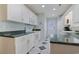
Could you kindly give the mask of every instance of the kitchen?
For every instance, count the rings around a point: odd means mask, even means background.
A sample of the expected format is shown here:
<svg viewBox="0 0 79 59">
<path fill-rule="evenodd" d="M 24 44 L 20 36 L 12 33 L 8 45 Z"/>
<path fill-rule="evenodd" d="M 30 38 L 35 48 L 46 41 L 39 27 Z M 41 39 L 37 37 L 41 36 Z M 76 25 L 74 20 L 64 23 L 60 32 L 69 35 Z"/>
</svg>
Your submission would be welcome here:
<svg viewBox="0 0 79 59">
<path fill-rule="evenodd" d="M 3 54 L 27 54 L 28 52 L 29 51 L 35 46 L 37 45 L 40 39 L 40 31 L 41 29 L 40 28 L 36 28 L 38 25 L 37 19 L 37 15 L 34 13 L 28 8 L 23 4 L 0 4 L 0 53 Z"/>
<path fill-rule="evenodd" d="M 43 14 L 41 14 L 37 15 L 32 9 L 31 10 L 27 4 L 0 4 L 0 39 L 1 37 L 0 42 L 0 54 L 41 54 L 39 53 L 45 54 L 50 52 L 49 49 L 49 40 L 45 39 L 44 34 L 45 34 L 44 29 L 44 20 L 42 19 L 45 19 Z M 48 44 L 46 44 L 47 41 Z M 45 40 L 46 42 L 44 42 Z M 46 48 L 47 46 L 47 50 Z M 44 45 L 46 46 L 43 46 Z"/>
<path fill-rule="evenodd" d="M 61 50 L 63 49 L 64 51 L 63 53 L 65 53 L 65 49 L 61 46 L 57 46 L 60 45 L 64 45 L 68 47 L 69 48 L 71 48 L 67 46 L 73 46 L 72 50 L 76 51 L 77 49 L 77 51 L 78 54 L 79 50 L 78 52 L 79 38 L 78 36 L 79 32 L 79 20 L 78 22 L 79 16 L 78 18 L 79 12 L 78 13 L 79 7 L 79 5 L 71 4 L 0 4 L 0 54 L 48 54 L 56 52 L 57 53 L 62 53 L 62 51 Z M 71 51 L 69 49 L 68 50 L 66 48 L 67 52 Z M 77 48 L 74 50 L 73 48 L 76 46 Z M 61 48 L 60 50 L 56 50 L 59 48 L 61 47 Z M 76 52 L 72 52 L 69 53 L 76 53 Z M 57 48 L 55 47 L 56 45 L 57 47 Z"/>
</svg>

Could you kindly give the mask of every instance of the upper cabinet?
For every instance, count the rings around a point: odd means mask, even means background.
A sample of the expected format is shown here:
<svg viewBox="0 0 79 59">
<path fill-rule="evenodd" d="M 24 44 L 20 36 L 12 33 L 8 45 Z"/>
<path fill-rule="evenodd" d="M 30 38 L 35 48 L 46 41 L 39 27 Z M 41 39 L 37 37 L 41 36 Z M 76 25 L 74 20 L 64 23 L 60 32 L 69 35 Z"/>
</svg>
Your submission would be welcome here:
<svg viewBox="0 0 79 59">
<path fill-rule="evenodd" d="M 70 24 L 68 25 L 72 25 L 72 27 L 76 25 L 79 25 L 79 5 L 77 3 L 76 5 L 72 5 L 67 11 L 65 17 L 65 25 Z"/>
<path fill-rule="evenodd" d="M 79 5 L 73 5 L 73 22 L 79 22 Z"/>
<path fill-rule="evenodd" d="M 37 17 L 34 13 L 33 15 L 34 25 L 37 25 Z"/>
<path fill-rule="evenodd" d="M 37 25 L 37 18 L 36 14 L 29 10 L 29 24 Z"/>
<path fill-rule="evenodd" d="M 30 24 L 38 25 L 37 24 L 37 17 L 33 12 L 29 12 L 30 15 L 29 20 Z"/>
<path fill-rule="evenodd" d="M 9 20 L 16 21 L 19 22 L 17 21 L 22 22 L 23 18 L 22 20 L 22 5 L 18 4 L 8 4 L 7 7 L 7 19 Z"/>
<path fill-rule="evenodd" d="M 23 5 L 22 9 L 22 13 L 23 23 L 25 23 L 29 24 L 29 16 L 30 18 L 29 9 L 25 6 Z"/>
<path fill-rule="evenodd" d="M 37 15 L 34 14 L 28 7 L 23 4 L 7 4 L 9 5 L 5 4 L 3 4 L 1 5 L 0 3 L 0 20 L 8 20 L 18 22 L 29 24 L 33 25 L 37 25 Z"/>
</svg>

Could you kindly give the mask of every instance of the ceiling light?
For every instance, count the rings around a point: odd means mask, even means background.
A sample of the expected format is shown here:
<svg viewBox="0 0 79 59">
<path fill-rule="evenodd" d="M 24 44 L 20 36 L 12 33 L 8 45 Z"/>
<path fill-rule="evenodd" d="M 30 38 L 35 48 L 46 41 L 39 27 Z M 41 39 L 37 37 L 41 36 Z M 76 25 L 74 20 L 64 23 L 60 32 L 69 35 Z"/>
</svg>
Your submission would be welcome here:
<svg viewBox="0 0 79 59">
<path fill-rule="evenodd" d="M 42 5 L 42 8 L 46 7 L 44 6 L 46 5 Z"/>
<path fill-rule="evenodd" d="M 56 9 L 57 8 L 53 8 L 54 12 Z"/>
</svg>

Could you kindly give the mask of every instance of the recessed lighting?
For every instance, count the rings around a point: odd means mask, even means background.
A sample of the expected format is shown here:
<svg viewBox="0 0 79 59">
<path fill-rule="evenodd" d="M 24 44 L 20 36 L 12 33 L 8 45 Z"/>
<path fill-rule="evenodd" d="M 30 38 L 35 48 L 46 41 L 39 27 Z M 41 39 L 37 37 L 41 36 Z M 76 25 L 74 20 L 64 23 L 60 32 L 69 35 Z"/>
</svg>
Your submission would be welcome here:
<svg viewBox="0 0 79 59">
<path fill-rule="evenodd" d="M 56 9 L 57 8 L 53 8 L 54 12 Z"/>
<path fill-rule="evenodd" d="M 40 6 L 43 8 L 46 6 L 44 5 Z"/>
</svg>

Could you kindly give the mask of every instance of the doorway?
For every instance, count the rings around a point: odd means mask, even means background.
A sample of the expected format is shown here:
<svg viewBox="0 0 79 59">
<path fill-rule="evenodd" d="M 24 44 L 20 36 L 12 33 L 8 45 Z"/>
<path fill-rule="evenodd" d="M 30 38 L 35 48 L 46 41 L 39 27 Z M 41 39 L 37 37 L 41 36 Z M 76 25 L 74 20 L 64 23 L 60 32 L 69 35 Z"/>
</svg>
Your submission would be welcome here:
<svg viewBox="0 0 79 59">
<path fill-rule="evenodd" d="M 46 37 L 50 39 L 50 42 L 55 41 L 57 41 L 57 19 L 55 18 L 48 18 L 47 21 L 47 32 Z"/>
</svg>

